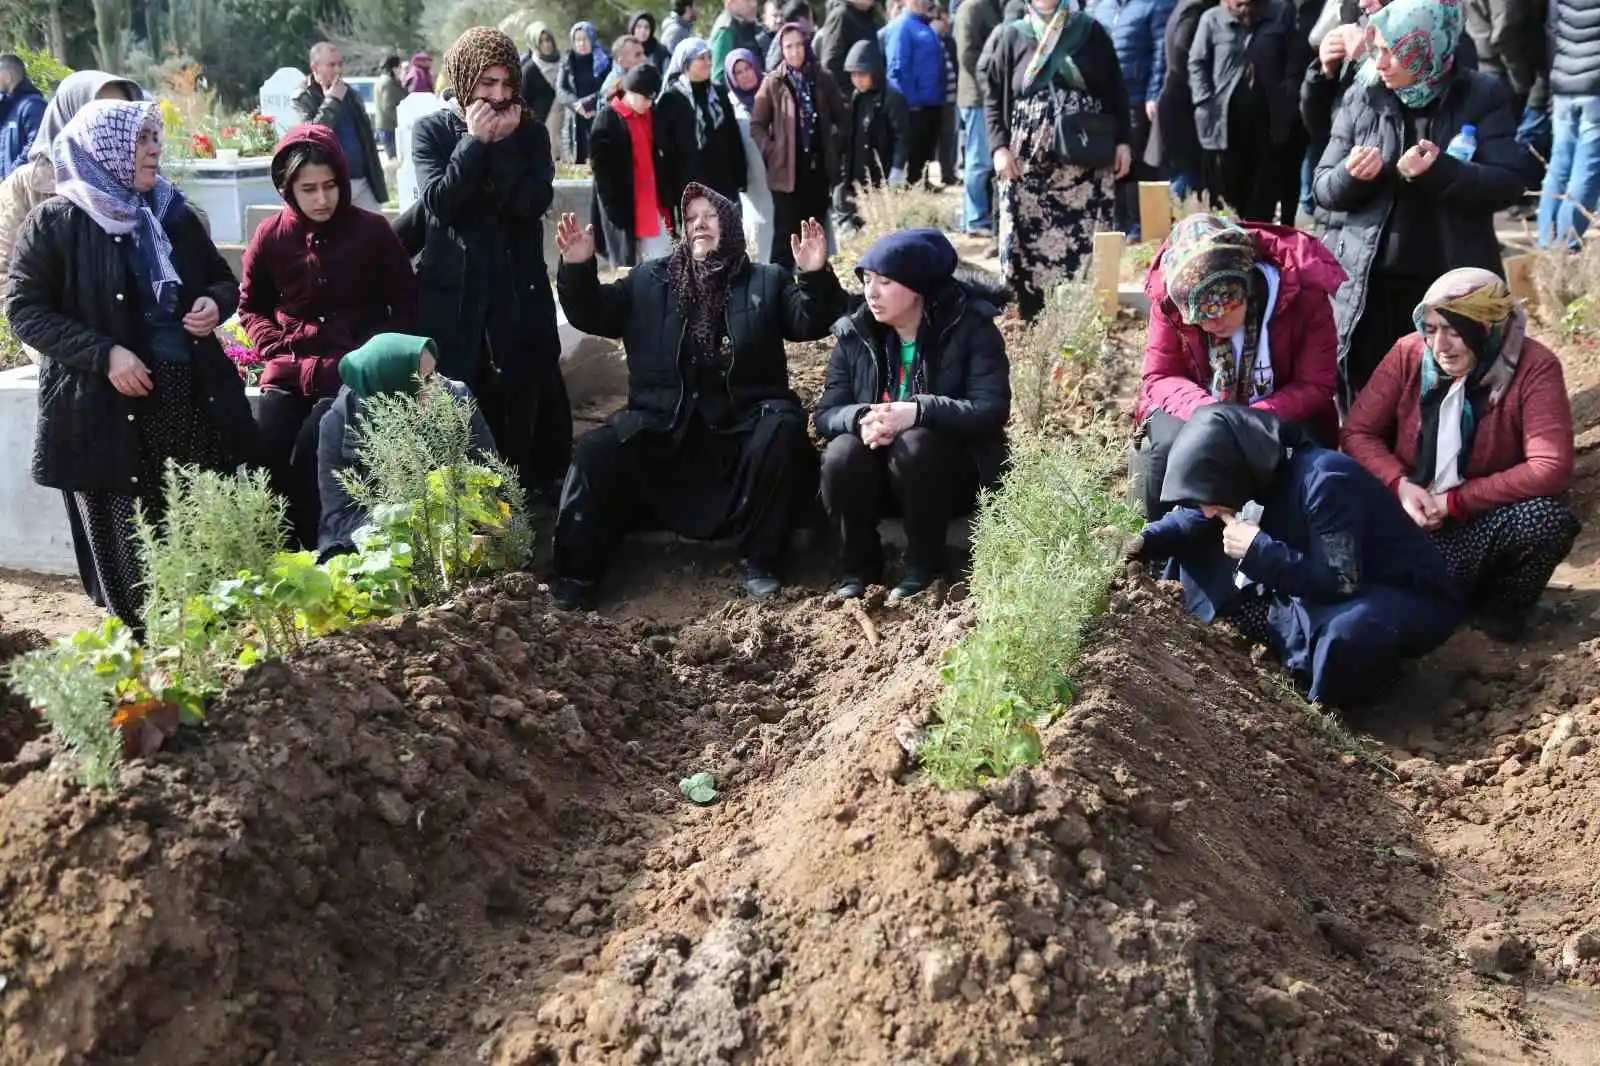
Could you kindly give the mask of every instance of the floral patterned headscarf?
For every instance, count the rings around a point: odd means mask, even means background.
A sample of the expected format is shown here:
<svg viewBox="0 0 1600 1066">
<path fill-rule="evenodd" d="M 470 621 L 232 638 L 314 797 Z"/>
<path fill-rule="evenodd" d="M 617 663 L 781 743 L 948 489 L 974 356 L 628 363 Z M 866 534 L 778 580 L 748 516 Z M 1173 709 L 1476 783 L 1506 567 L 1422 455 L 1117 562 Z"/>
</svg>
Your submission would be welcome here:
<svg viewBox="0 0 1600 1066">
<path fill-rule="evenodd" d="M 1439 97 L 1447 87 L 1454 67 L 1454 52 L 1461 34 L 1464 16 L 1460 0 L 1397 0 L 1371 15 L 1368 33 L 1375 31 L 1388 45 L 1395 62 L 1418 78 L 1412 85 L 1396 90 L 1395 94 L 1404 106 L 1415 109 L 1427 106 Z M 1365 61 L 1357 75 L 1364 85 L 1382 85 L 1375 53 Z"/>
<path fill-rule="evenodd" d="M 1214 215 L 1198 214 L 1185 218 L 1174 227 L 1161 263 L 1168 294 L 1176 305 L 1185 323 L 1193 324 L 1223 316 L 1247 300 L 1257 256 L 1255 241 L 1247 231 Z"/>
</svg>

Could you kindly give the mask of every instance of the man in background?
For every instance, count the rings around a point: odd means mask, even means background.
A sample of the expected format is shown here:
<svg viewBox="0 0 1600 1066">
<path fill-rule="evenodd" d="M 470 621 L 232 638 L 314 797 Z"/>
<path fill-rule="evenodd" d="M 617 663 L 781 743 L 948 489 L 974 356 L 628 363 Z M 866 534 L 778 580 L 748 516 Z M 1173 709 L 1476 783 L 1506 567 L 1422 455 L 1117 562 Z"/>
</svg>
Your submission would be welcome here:
<svg viewBox="0 0 1600 1066">
<path fill-rule="evenodd" d="M 16 54 L 0 54 L 0 179 L 4 179 L 26 161 L 47 105 L 44 97 L 29 79 L 25 64 Z"/>
<path fill-rule="evenodd" d="M 326 126 L 334 131 L 348 162 L 352 202 L 360 208 L 380 213 L 388 194 L 374 129 L 359 92 L 353 92 L 342 77 L 343 61 L 339 47 L 329 42 L 320 42 L 312 47 L 309 55 L 310 73 L 302 90 L 293 101 L 294 110 L 303 122 Z"/>
</svg>

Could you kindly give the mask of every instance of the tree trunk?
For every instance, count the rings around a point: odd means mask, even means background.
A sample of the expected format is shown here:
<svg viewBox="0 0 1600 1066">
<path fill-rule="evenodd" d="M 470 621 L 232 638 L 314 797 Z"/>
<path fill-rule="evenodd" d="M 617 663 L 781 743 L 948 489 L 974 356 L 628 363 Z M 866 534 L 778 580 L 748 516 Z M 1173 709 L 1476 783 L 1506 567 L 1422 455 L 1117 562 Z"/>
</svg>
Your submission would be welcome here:
<svg viewBox="0 0 1600 1066">
<path fill-rule="evenodd" d="M 109 73 L 121 73 L 123 66 L 122 43 L 124 21 L 128 13 L 126 0 L 93 0 L 96 34 L 96 51 L 100 68 Z"/>
<path fill-rule="evenodd" d="M 48 28 L 49 48 L 53 56 L 62 63 L 68 62 L 66 36 L 62 8 L 62 0 L 48 0 Z"/>
</svg>

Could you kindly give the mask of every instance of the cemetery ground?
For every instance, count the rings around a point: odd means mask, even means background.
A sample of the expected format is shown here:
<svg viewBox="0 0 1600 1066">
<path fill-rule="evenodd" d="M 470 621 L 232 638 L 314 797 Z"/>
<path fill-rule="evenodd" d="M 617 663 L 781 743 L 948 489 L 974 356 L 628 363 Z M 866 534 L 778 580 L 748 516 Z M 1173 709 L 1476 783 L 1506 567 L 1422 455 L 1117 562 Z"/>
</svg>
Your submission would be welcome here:
<svg viewBox="0 0 1600 1066">
<path fill-rule="evenodd" d="M 1600 977 L 1600 533 L 1600 351 L 1546 332 L 1562 352 L 1580 434 L 1576 505 L 1587 527 L 1524 645 L 1507 648 L 1465 631 L 1408 677 L 1376 714 L 1344 724 L 1306 705 L 1227 631 L 1192 624 L 1168 589 L 1134 576 L 1118 584 L 1073 671 L 1070 707 L 1040 731 L 1041 762 L 970 791 L 937 791 L 909 755 L 937 705 L 946 650 L 973 631 L 979 608 L 962 585 L 892 608 L 878 591 L 859 614 L 822 594 L 832 573 L 825 546 L 812 545 L 776 604 L 735 600 L 731 551 L 652 538 L 628 542 L 596 615 L 556 612 L 532 575 L 512 575 L 444 606 L 319 641 L 297 657 L 242 673 L 198 732 L 126 769 L 120 793 L 90 791 L 9 695 L 0 739 L 0 1066 L 119 1063 L 173 1066 L 620 1063 L 1448 1064 L 1590 1064 Z M 1136 388 L 1143 327 L 1125 317 L 1096 359 L 1066 371 L 1049 409 L 1028 413 L 1054 435 L 1119 435 Z M 72 582 L 0 573 L 1 656 L 90 622 Z M 797 387 L 808 401 L 820 386 L 825 344 L 791 349 Z M 688 804 L 677 782 L 703 770 L 717 779 L 713 805 Z"/>
</svg>

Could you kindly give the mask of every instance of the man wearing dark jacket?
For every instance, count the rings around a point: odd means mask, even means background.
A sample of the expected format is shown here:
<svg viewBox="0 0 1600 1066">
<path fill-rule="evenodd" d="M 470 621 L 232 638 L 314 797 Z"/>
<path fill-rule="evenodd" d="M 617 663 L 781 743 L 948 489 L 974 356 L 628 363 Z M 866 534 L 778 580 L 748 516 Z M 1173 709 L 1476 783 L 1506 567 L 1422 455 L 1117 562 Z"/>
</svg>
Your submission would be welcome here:
<svg viewBox="0 0 1600 1066">
<path fill-rule="evenodd" d="M 27 160 L 46 107 L 46 102 L 43 96 L 28 78 L 25 66 L 18 56 L 11 54 L 0 55 L 0 181 Z"/>
<path fill-rule="evenodd" d="M 326 126 L 335 131 L 348 163 L 351 186 L 351 202 L 358 207 L 377 212 L 389 198 L 375 133 L 359 92 L 352 92 L 342 76 L 342 56 L 337 45 L 321 41 L 310 50 L 310 72 L 304 86 L 292 104 L 301 121 Z"/>
<path fill-rule="evenodd" d="M 911 112 L 911 146 L 909 160 L 908 180 L 913 183 L 923 183 L 927 164 L 935 160 L 938 144 L 940 115 L 945 99 L 945 53 L 939 36 L 931 25 L 931 0 L 905 0 L 903 12 L 879 33 L 887 82 L 904 97 Z"/>
<path fill-rule="evenodd" d="M 1187 65 L 1207 186 L 1246 221 L 1272 222 L 1284 161 L 1276 157 L 1289 142 L 1295 83 L 1287 68 L 1289 11 L 1283 0 L 1225 0 L 1201 16 Z"/>
<path fill-rule="evenodd" d="M 1549 42 L 1551 59 L 1549 78 L 1553 140 L 1549 166 L 1542 191 L 1538 221 L 1539 243 L 1545 247 L 1573 242 L 1583 235 L 1600 198 L 1600 7 L 1591 0 L 1550 0 Z"/>
<path fill-rule="evenodd" d="M 413 154 L 420 200 L 426 220 L 425 242 L 418 264 L 421 333 L 440 342 L 439 372 L 467 384 L 480 403 L 502 456 L 519 470 L 526 490 L 554 497 L 571 455 L 572 417 L 559 365 L 560 349 L 553 295 L 543 257 L 542 219 L 553 198 L 554 169 L 547 129 L 526 113 L 518 97 L 520 70 L 515 45 L 500 31 L 479 26 L 462 35 L 443 60 L 444 81 L 455 94 L 449 107 L 423 117 L 415 126 Z"/>
<path fill-rule="evenodd" d="M 848 93 L 849 78 L 844 66 L 849 53 L 857 42 L 864 40 L 877 41 L 877 34 L 883 23 L 876 0 L 829 0 L 826 17 L 814 40 L 814 50 L 821 65 L 830 73 L 842 92 Z"/>
<path fill-rule="evenodd" d="M 1113 40 L 1127 89 L 1131 113 L 1133 166 L 1125 177 L 1118 180 L 1116 190 L 1115 224 L 1133 240 L 1139 240 L 1138 182 L 1153 179 L 1157 176 L 1144 160 L 1165 74 L 1165 29 L 1176 0 L 1090 0 L 1085 10 L 1101 23 Z"/>
<path fill-rule="evenodd" d="M 1197 136 L 1194 105 L 1188 78 L 1188 59 L 1201 16 L 1221 0 L 1179 0 L 1166 24 L 1163 47 L 1165 77 L 1156 102 L 1157 115 L 1145 155 L 1145 165 L 1164 168 L 1170 175 L 1173 193 L 1182 201 L 1202 187 L 1201 152 Z"/>
<path fill-rule="evenodd" d="M 850 124 L 843 146 L 842 183 L 835 192 L 835 204 L 843 226 L 857 226 L 861 222 L 855 211 L 854 187 L 863 185 L 902 184 L 905 178 L 910 146 L 909 112 L 903 97 L 885 83 L 876 46 L 871 40 L 856 43 L 845 64 L 855 91 L 849 102 Z"/>
<path fill-rule="evenodd" d="M 1480 70 L 1501 78 L 1509 84 L 1518 100 L 1518 110 L 1526 102 L 1545 65 L 1546 54 L 1544 4 L 1535 5 L 1531 0 L 1466 0 L 1464 7 L 1466 31 L 1476 45 Z"/>
<path fill-rule="evenodd" d="M 983 107 L 982 82 L 977 71 L 978 63 L 989 37 L 1002 22 L 1001 0 L 965 0 L 956 10 L 954 29 L 958 61 L 958 90 L 957 101 L 964 157 L 963 231 L 972 235 L 992 236 L 995 228 L 991 191 L 993 175 L 992 153 L 988 143 Z"/>
</svg>

